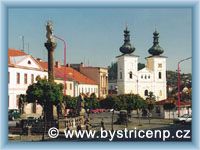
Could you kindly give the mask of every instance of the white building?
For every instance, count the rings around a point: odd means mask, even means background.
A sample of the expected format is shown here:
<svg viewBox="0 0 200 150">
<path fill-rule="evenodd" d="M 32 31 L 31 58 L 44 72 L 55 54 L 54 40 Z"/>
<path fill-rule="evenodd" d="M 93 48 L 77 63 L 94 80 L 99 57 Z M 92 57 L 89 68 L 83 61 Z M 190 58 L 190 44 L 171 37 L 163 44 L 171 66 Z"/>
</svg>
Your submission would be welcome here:
<svg viewBox="0 0 200 150">
<path fill-rule="evenodd" d="M 40 65 L 31 55 L 28 55 L 20 50 L 10 49 L 8 51 L 8 109 L 18 109 L 19 103 L 19 98 L 20 94 L 26 94 L 26 91 L 29 85 L 35 82 L 36 82 L 36 77 L 39 76 L 42 78 L 48 78 L 48 74 Z"/>
<path fill-rule="evenodd" d="M 124 31 L 124 43 L 120 49 L 122 53 L 121 55 L 116 57 L 117 58 L 118 70 L 118 77 L 117 82 L 118 90 L 118 94 L 131 94 L 129 93 L 138 94 L 144 98 L 152 91 L 155 96 L 157 101 L 166 99 L 167 95 L 166 94 L 166 57 L 160 55 L 163 53 L 163 49 L 159 46 L 158 37 L 159 33 L 156 31 L 152 34 L 154 34 L 154 42 L 153 46 L 149 49 L 149 53 L 152 55 L 148 57 L 146 57 L 147 62 L 146 67 L 140 70 L 138 70 L 138 57 L 140 57 L 133 54 L 132 54 L 135 50 L 135 48 L 131 46 L 130 41 L 130 35 L 128 30 L 127 27 Z"/>
</svg>

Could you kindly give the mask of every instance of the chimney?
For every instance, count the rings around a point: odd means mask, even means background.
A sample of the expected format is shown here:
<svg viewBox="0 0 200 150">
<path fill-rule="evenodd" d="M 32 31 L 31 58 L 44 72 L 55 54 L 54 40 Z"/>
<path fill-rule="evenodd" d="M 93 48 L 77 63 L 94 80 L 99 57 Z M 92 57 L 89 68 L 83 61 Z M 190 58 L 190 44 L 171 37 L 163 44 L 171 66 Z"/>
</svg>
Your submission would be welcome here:
<svg viewBox="0 0 200 150">
<path fill-rule="evenodd" d="M 39 58 L 37 58 L 37 61 L 41 62 L 42 60 Z"/>
<path fill-rule="evenodd" d="M 57 60 L 55 63 L 55 67 L 58 68 L 60 68 L 60 64 Z"/>
</svg>

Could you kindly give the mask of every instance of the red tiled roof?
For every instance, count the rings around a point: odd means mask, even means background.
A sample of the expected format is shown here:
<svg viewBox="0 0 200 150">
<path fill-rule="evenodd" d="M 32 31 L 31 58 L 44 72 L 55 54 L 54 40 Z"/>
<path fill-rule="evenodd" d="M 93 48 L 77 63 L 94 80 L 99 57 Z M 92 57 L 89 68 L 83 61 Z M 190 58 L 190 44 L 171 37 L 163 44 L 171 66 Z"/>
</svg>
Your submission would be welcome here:
<svg viewBox="0 0 200 150">
<path fill-rule="evenodd" d="M 66 70 L 66 75 L 67 79 L 72 79 L 78 82 L 79 83 L 86 84 L 90 84 L 97 85 L 97 83 L 81 73 L 70 67 L 59 66 L 61 67 L 57 68 L 59 67 L 54 67 L 55 78 L 59 78 L 64 79 L 64 75 Z M 41 61 L 37 62 L 41 64 L 40 65 L 45 69 L 48 69 L 48 65 L 47 62 Z"/>
<path fill-rule="evenodd" d="M 166 103 L 171 103 L 169 102 L 173 103 L 175 101 L 176 106 L 178 106 L 178 101 L 173 99 L 174 100 L 170 99 L 164 99 L 166 100 L 157 101 L 156 104 L 159 105 L 164 105 Z M 180 104 L 182 106 L 191 105 L 191 102 L 187 101 L 181 101 Z"/>
<path fill-rule="evenodd" d="M 10 57 L 13 56 L 19 56 L 28 55 L 26 53 L 20 50 L 16 50 L 16 49 L 9 48 L 8 51 L 8 64 L 10 64 Z"/>
</svg>

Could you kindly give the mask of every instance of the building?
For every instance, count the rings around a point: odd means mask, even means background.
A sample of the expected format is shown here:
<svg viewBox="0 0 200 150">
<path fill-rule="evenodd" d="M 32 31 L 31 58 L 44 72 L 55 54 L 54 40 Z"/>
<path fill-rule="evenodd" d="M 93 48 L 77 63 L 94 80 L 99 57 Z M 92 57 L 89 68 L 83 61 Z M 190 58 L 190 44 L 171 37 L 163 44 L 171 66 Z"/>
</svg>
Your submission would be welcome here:
<svg viewBox="0 0 200 150">
<path fill-rule="evenodd" d="M 36 77 L 39 76 L 42 78 L 48 78 L 48 74 L 46 70 L 42 68 L 42 67 L 38 62 L 38 61 L 31 56 L 19 50 L 13 49 L 9 49 L 8 52 L 8 109 L 19 109 L 19 100 L 20 94 L 26 94 L 26 91 L 29 85 L 35 82 L 36 82 Z M 30 109 L 28 108 L 32 107 L 32 104 L 26 107 L 25 111 L 30 111 Z M 35 109 L 34 109 L 35 111 L 37 110 Z"/>
<path fill-rule="evenodd" d="M 117 58 L 118 70 L 117 80 L 118 94 L 128 94 L 132 93 L 134 94 L 138 94 L 142 97 L 145 98 L 148 96 L 149 92 L 153 92 L 154 96 L 155 96 L 157 101 L 163 100 L 167 98 L 166 89 L 166 57 L 161 55 L 164 51 L 159 45 L 159 34 L 156 30 L 153 34 L 154 36 L 153 46 L 148 50 L 150 56 L 146 57 L 146 61 L 147 61 L 145 68 L 138 70 L 138 57 L 140 57 L 132 53 L 136 50 L 135 49 L 130 43 L 130 33 L 127 28 L 124 31 L 124 43 L 120 48 L 120 52 L 123 53 L 115 58 Z"/>
<path fill-rule="evenodd" d="M 79 64 L 72 64 L 71 66 L 75 69 L 79 71 L 81 71 L 79 72 L 85 75 L 94 81 L 98 84 L 98 94 L 100 98 L 105 98 L 107 96 L 108 92 L 108 69 L 106 68 L 100 67 L 84 66 L 84 64 L 83 63 Z"/>
<path fill-rule="evenodd" d="M 73 97 L 79 96 L 80 94 L 84 94 L 89 95 L 93 93 L 95 93 L 96 96 L 99 97 L 98 90 L 98 84 L 94 81 L 88 77 L 78 71 L 74 69 L 68 65 L 66 66 L 60 65 L 60 63 L 58 62 L 56 62 L 54 68 L 54 81 L 58 83 L 62 83 L 64 86 L 65 80 L 66 77 L 66 95 L 69 95 Z M 43 68 L 47 69 L 48 67 L 48 63 L 44 61 L 40 60 L 39 62 Z"/>
</svg>

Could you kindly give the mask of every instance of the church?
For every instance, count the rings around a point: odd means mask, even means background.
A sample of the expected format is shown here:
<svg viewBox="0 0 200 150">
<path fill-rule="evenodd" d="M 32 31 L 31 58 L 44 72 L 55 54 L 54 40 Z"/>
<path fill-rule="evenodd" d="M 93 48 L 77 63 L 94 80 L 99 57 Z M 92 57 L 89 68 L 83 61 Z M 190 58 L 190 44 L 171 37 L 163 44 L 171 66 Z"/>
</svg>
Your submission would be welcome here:
<svg viewBox="0 0 200 150">
<path fill-rule="evenodd" d="M 149 94 L 151 91 L 157 100 L 155 101 L 159 101 L 167 98 L 166 88 L 167 90 L 166 81 L 166 59 L 167 57 L 161 55 L 164 51 L 162 47 L 159 44 L 159 34 L 156 30 L 153 34 L 153 45 L 148 51 L 150 55 L 145 58 L 146 60 L 145 68 L 138 70 L 138 57 L 140 56 L 134 55 L 135 48 L 131 45 L 130 40 L 130 32 L 127 27 L 124 31 L 124 43 L 120 48 L 121 55 L 117 56 L 117 65 L 118 69 L 117 74 L 117 93 L 120 94 L 138 94 L 145 99 Z"/>
</svg>

